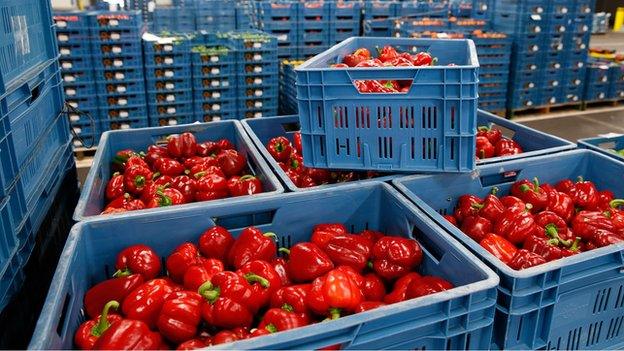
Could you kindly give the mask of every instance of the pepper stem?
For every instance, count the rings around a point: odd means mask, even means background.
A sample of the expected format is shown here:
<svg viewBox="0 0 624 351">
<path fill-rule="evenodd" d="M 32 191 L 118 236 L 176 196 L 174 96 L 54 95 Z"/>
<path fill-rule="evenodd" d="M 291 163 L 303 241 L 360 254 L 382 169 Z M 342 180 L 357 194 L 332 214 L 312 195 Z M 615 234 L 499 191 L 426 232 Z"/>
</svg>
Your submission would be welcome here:
<svg viewBox="0 0 624 351">
<path fill-rule="evenodd" d="M 197 179 L 201 178 L 202 177 L 208 173 L 205 171 L 200 171 L 202 172 L 195 173 L 193 176 Z"/>
<path fill-rule="evenodd" d="M 538 179 L 536 176 L 533 180 L 534 188 L 535 191 L 538 191 L 539 189 L 540 184 Z"/>
<path fill-rule="evenodd" d="M 119 176 L 120 174 L 120 172 L 114 172 L 112 176 L 113 177 Z"/>
<path fill-rule="evenodd" d="M 484 206 L 484 204 L 474 203 L 470 205 L 472 206 L 471 207 L 478 210 L 482 209 Z"/>
<path fill-rule="evenodd" d="M 214 288 L 211 282 L 207 281 L 201 285 L 198 289 L 198 293 L 208 301 L 208 302 L 213 303 L 220 295 L 220 288 Z"/>
<path fill-rule="evenodd" d="M 522 184 L 519 188 L 519 189 L 522 193 L 526 193 L 528 191 L 532 190 L 530 186 L 527 184 Z"/>
<path fill-rule="evenodd" d="M 570 251 L 574 251 L 574 252 L 579 250 L 579 245 L 581 241 L 581 237 L 576 237 L 574 241 L 570 247 L 569 248 Z"/>
<path fill-rule="evenodd" d="M 294 308 L 289 304 L 288 303 L 284 303 L 281 307 L 282 310 L 289 312 L 294 312 Z"/>
<path fill-rule="evenodd" d="M 277 235 L 275 233 L 271 232 L 266 232 L 268 233 L 264 233 L 263 236 L 268 237 L 272 237 L 273 239 L 277 239 Z"/>
<path fill-rule="evenodd" d="M 491 195 L 496 195 L 499 191 L 500 189 L 497 187 L 493 187 L 490 192 Z"/>
<path fill-rule="evenodd" d="M 248 273 L 243 277 L 250 283 L 258 282 L 263 288 L 268 288 L 270 285 L 269 281 L 265 278 L 260 276 L 253 273 Z"/>
<path fill-rule="evenodd" d="M 577 178 L 577 182 L 583 182 L 584 180 L 583 176 L 578 176 Z"/>
<path fill-rule="evenodd" d="M 569 240 L 565 240 L 563 239 L 559 236 L 557 226 L 551 223 L 545 226 L 546 235 L 552 240 L 557 240 L 557 244 L 560 243 L 567 247 L 569 247 L 573 243 Z"/>
<path fill-rule="evenodd" d="M 370 269 L 373 269 L 373 263 L 372 261 L 368 261 L 366 264 L 366 267 Z"/>
<path fill-rule="evenodd" d="M 619 206 L 624 206 L 624 199 L 615 199 L 611 201 L 610 200 L 609 205 L 610 207 L 615 209 L 616 208 L 621 207 Z"/>
<path fill-rule="evenodd" d="M 134 180 L 134 184 L 137 186 L 144 186 L 146 181 L 144 176 L 140 175 L 138 176 L 136 176 Z"/>
<path fill-rule="evenodd" d="M 290 255 L 290 249 L 283 247 L 282 247 L 278 249 L 279 252 L 284 253 L 287 255 Z"/>
<path fill-rule="evenodd" d="M 478 131 L 484 131 L 486 132 L 491 130 L 491 128 L 487 126 L 480 126 L 479 128 L 478 126 Z"/>
<path fill-rule="evenodd" d="M 244 181 L 250 179 L 255 179 L 255 177 L 256 176 L 248 174 L 250 175 L 245 175 L 239 178 L 239 181 Z"/>
<path fill-rule="evenodd" d="M 265 329 L 271 333 L 276 333 L 278 331 L 276 327 L 272 324 L 273 323 L 267 325 L 266 324 Z"/>
<path fill-rule="evenodd" d="M 160 176 L 162 174 L 159 172 L 155 172 L 154 174 L 153 172 L 152 179 L 153 180 L 154 180 Z"/>
<path fill-rule="evenodd" d="M 165 195 L 162 191 L 161 189 L 157 190 L 156 195 L 160 197 L 159 206 L 162 207 L 170 206 L 172 205 L 172 201 L 170 197 Z"/>
<path fill-rule="evenodd" d="M 125 269 L 120 269 L 116 271 L 113 275 L 113 279 L 114 278 L 126 277 L 132 274 L 132 272 L 127 268 L 123 268 Z"/>
<path fill-rule="evenodd" d="M 119 304 L 116 300 L 112 300 L 108 302 L 104 306 L 98 322 L 91 330 L 91 335 L 98 337 L 100 336 L 109 328 L 110 324 L 108 321 L 108 313 L 111 308 L 116 310 L 119 308 Z"/>
<path fill-rule="evenodd" d="M 330 319 L 333 320 L 338 319 L 340 318 L 341 310 L 338 308 L 330 308 L 329 313 L 330 311 Z"/>
</svg>

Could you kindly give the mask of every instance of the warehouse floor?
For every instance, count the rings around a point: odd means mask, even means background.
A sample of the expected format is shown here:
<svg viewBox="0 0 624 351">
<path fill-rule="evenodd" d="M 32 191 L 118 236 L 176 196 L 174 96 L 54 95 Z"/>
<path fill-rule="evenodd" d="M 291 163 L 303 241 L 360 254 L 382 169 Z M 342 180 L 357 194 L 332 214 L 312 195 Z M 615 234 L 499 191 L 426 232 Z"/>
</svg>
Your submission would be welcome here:
<svg viewBox="0 0 624 351">
<path fill-rule="evenodd" d="M 580 111 L 572 108 L 568 110 L 546 114 L 525 115 L 515 120 L 532 128 L 556 135 L 571 141 L 575 141 L 581 138 L 592 137 L 600 134 L 613 133 L 624 134 L 624 101 L 622 101 L 618 107 L 592 107 L 584 111 Z M 624 53 L 624 33 L 608 33 L 604 35 L 593 35 L 590 46 L 616 50 Z M 603 104 L 607 106 L 610 104 Z"/>
</svg>

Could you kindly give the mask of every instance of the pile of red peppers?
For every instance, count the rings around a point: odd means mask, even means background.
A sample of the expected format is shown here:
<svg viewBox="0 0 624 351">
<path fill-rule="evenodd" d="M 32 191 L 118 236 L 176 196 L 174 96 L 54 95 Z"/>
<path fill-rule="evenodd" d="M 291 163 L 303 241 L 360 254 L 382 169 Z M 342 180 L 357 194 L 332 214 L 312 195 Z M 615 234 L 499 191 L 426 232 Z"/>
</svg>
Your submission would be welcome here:
<svg viewBox="0 0 624 351">
<path fill-rule="evenodd" d="M 505 137 L 500 129 L 489 126 L 479 126 L 476 138 L 476 159 L 483 159 L 502 156 L 509 156 L 523 153 L 523 149 L 517 142 L 512 139 Z"/>
<path fill-rule="evenodd" d="M 436 65 L 436 59 L 426 52 L 419 52 L 415 54 L 411 54 L 407 52 L 398 52 L 393 46 L 386 46 L 377 49 L 378 53 L 377 57 L 373 58 L 369 50 L 365 48 L 359 48 L 352 53 L 345 56 L 341 63 L 331 65 L 332 68 L 364 68 L 387 67 L 405 67 L 428 66 Z M 407 93 L 411 86 L 413 80 L 356 80 L 355 85 L 360 93 Z"/>
<path fill-rule="evenodd" d="M 331 170 L 305 167 L 303 164 L 301 135 L 298 131 L 293 134 L 293 143 L 287 137 L 281 136 L 270 139 L 266 145 L 266 148 L 271 156 L 275 159 L 280 167 L 297 187 L 302 188 L 312 187 L 318 185 L 340 183 L 373 178 L 382 174 L 372 171 L 362 172 Z"/>
<path fill-rule="evenodd" d="M 192 133 L 186 132 L 179 135 L 168 136 L 166 145 L 150 145 L 144 153 L 126 149 L 117 152 L 112 161 L 113 174 L 106 187 L 105 195 L 107 203 L 102 214 L 107 214 L 182 204 L 237 196 L 250 195 L 263 192 L 262 182 L 248 171 L 246 156 L 238 152 L 230 141 L 226 139 L 214 141 L 198 142 Z"/>
<path fill-rule="evenodd" d="M 423 275 L 417 272 L 423 259 L 423 250 L 417 240 L 396 236 L 388 236 L 373 229 L 351 234 L 343 224 L 332 223 L 315 225 L 309 242 L 300 242 L 289 248 L 277 248 L 275 234 L 252 227 L 245 228 L 235 239 L 227 229 L 217 226 L 207 229 L 196 243 L 184 242 L 172 251 L 162 265 L 159 255 L 147 245 L 132 245 L 118 253 L 113 277 L 96 284 L 85 293 L 84 310 L 88 320 L 78 327 L 74 338 L 76 347 L 82 349 L 170 349 L 189 350 L 266 335 L 369 310 L 382 306 L 451 289 L 454 285 L 440 277 Z"/>
<path fill-rule="evenodd" d="M 500 197 L 496 187 L 484 198 L 468 194 L 460 196 L 454 214 L 444 217 L 489 252 L 513 269 L 520 270 L 616 243 L 624 242 L 624 199 L 614 199 L 614 194 L 608 190 L 599 191 L 594 183 L 580 178 L 575 181 L 568 179 L 563 180 L 554 185 L 542 183 L 536 178 L 532 180 L 520 180 L 513 184 L 509 195 Z"/>
</svg>

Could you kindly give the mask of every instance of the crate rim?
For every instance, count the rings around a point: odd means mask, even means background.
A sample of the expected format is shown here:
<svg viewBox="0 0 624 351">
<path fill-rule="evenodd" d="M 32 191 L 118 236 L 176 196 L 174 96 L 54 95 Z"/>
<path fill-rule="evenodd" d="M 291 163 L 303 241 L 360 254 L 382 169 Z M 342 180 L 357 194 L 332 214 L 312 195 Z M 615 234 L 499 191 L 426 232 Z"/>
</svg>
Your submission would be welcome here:
<svg viewBox="0 0 624 351">
<path fill-rule="evenodd" d="M 472 263 L 486 275 L 486 279 L 430 295 L 385 306 L 358 314 L 342 317 L 333 321 L 335 326 L 348 327 L 372 321 L 385 316 L 386 310 L 392 306 L 400 312 L 413 308 L 426 306 L 463 296 L 467 296 L 476 291 L 492 289 L 498 286 L 500 279 L 496 273 L 472 253 L 465 249 L 461 243 L 443 228 L 439 234 L 446 236 L 447 242 L 466 258 L 472 259 Z M 96 226 L 100 223 L 120 221 L 130 221 L 137 218 L 143 221 L 151 219 L 157 220 L 165 216 L 178 217 L 175 205 L 157 212 L 145 213 L 138 213 L 132 210 L 123 216 L 99 216 L 76 223 L 71 230 L 63 250 L 64 253 L 77 246 L 80 238 L 80 230 L 86 226 Z M 364 184 L 347 184 L 340 190 L 347 190 L 359 188 L 363 186 L 368 188 L 381 187 L 392 195 L 412 212 L 416 214 L 425 222 L 434 227 L 441 227 L 421 209 L 401 194 L 398 190 L 387 184 L 375 181 Z M 35 338 L 30 341 L 28 349 L 42 349 L 45 342 L 43 331 L 52 323 L 51 318 L 61 312 L 62 304 L 55 304 L 45 303 L 40 315 L 46 316 L 38 321 L 33 334 Z M 46 297 L 46 301 L 60 295 L 63 283 L 68 277 L 70 273 L 70 260 L 63 260 L 57 267 Z M 256 203 L 262 203 L 263 199 L 248 198 L 237 200 L 233 203 L 211 204 L 185 208 L 184 214 L 209 211 L 237 205 L 250 205 Z M 305 333 L 301 338 L 314 336 L 325 324 L 317 323 L 308 326 L 267 335 L 262 340 L 269 344 L 276 338 L 295 333 Z M 321 193 L 331 194 L 335 189 L 315 189 L 310 192 L 301 192 L 272 195 L 271 200 L 296 198 Z M 237 345 L 249 343 L 248 339 L 236 342 L 212 346 L 211 349 L 237 349 Z M 366 316 L 364 320 L 352 318 L 356 316 L 361 317 L 365 312 Z M 493 299 L 492 306 L 496 306 L 496 299 Z M 57 308 L 50 307 L 54 304 Z"/>
<path fill-rule="evenodd" d="M 275 187 L 274 191 L 255 194 L 252 197 L 261 198 L 265 198 L 277 194 L 284 193 L 285 190 L 277 177 L 255 147 L 255 145 L 249 137 L 238 120 L 223 120 L 207 123 L 194 122 L 172 126 L 162 126 L 156 127 L 140 128 L 141 131 L 165 134 L 175 134 L 187 131 L 203 130 L 212 126 L 227 125 L 232 125 L 246 144 L 248 144 L 252 152 L 258 152 L 257 159 L 258 163 L 258 167 L 266 176 L 268 181 Z M 84 214 L 90 193 L 86 191 L 82 191 L 73 215 L 75 221 L 80 222 L 90 218 L 97 218 L 102 217 L 107 218 L 128 216 L 129 211 L 121 214 L 93 215 L 88 215 Z M 110 137 L 119 134 L 127 133 L 129 130 L 110 130 L 102 133 L 98 145 L 105 145 Z M 91 167 L 82 189 L 92 189 L 95 179 L 97 170 L 95 167 Z M 208 203 L 220 200 L 212 200 L 210 201 L 196 202 L 172 206 L 170 207 L 189 209 L 197 207 L 203 207 Z M 105 148 L 98 147 L 93 159 L 93 165 L 102 164 L 104 160 L 103 149 Z M 161 213 L 165 208 L 157 208 L 155 209 L 145 209 L 131 212 L 138 212 L 141 214 L 147 214 L 152 212 Z M 234 198 L 221 199 L 221 200 L 234 201 L 239 201 Z M 149 121 L 149 116 L 144 119 Z"/>
<path fill-rule="evenodd" d="M 427 178 L 436 175 L 413 175 L 391 180 L 392 184 L 405 196 L 415 203 L 417 207 L 426 213 L 448 233 L 459 240 L 471 250 L 477 253 L 504 274 L 511 276 L 513 278 L 527 278 L 559 269 L 569 265 L 579 263 L 585 261 L 590 258 L 595 258 L 608 255 L 620 251 L 624 251 L 624 242 L 611 245 L 575 255 L 556 260 L 540 265 L 521 270 L 515 270 L 503 263 L 488 251 L 484 249 L 476 242 L 446 220 L 417 195 L 408 189 L 403 183 L 414 179 Z M 624 161 L 620 161 L 609 157 L 601 153 L 590 150 L 575 149 L 575 150 L 564 151 L 558 154 L 572 155 L 593 154 L 598 157 L 606 159 L 618 163 L 624 168 Z M 481 169 L 494 169 L 498 168 L 500 173 L 504 172 L 504 166 L 511 165 L 523 159 L 510 162 L 503 162 L 495 164 L 484 165 L 476 169 L 473 173 L 474 178 L 478 178 Z M 552 154 L 529 158 L 525 160 L 537 160 L 552 157 Z"/>
<path fill-rule="evenodd" d="M 446 66 L 426 66 L 404 67 L 381 67 L 377 68 L 363 67 L 358 67 L 338 68 L 338 70 L 355 71 L 382 72 L 389 70 L 412 71 L 417 71 L 421 69 L 447 69 L 451 70 L 479 68 L 479 62 L 475 45 L 472 39 L 441 39 L 419 38 L 399 38 L 377 37 L 362 37 L 358 36 L 349 38 L 324 50 L 324 51 L 314 56 L 294 69 L 295 71 L 304 73 L 310 71 L 322 71 L 336 68 L 324 67 L 312 67 L 317 62 L 329 55 L 328 52 L 333 55 L 333 51 L 342 47 L 351 45 L 352 42 L 359 40 L 384 39 L 388 41 L 388 45 L 395 45 L 399 44 L 408 45 L 423 45 L 428 42 L 453 42 L 462 41 L 466 42 L 468 46 L 469 56 L 468 60 L 469 64 L 464 65 Z M 415 44 L 415 42 L 422 43 L 424 44 Z"/>
<path fill-rule="evenodd" d="M 605 155 L 612 158 L 616 160 L 620 160 L 624 161 L 624 157 L 614 153 L 612 153 L 607 150 L 602 148 L 598 145 L 591 142 L 597 142 L 601 144 L 603 143 L 614 142 L 620 139 L 624 141 L 624 134 L 616 133 L 600 136 L 579 139 L 577 142 L 579 149 L 587 149 Z"/>
</svg>

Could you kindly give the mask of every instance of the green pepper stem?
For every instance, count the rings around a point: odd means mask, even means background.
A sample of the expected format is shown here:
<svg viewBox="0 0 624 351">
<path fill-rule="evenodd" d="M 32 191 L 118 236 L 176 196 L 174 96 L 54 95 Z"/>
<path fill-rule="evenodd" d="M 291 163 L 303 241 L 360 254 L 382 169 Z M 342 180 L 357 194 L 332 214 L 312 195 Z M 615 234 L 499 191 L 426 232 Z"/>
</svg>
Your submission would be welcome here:
<svg viewBox="0 0 624 351">
<path fill-rule="evenodd" d="M 530 186 L 527 184 L 522 184 L 519 188 L 519 189 L 522 193 L 526 193 L 528 191 L 532 190 Z"/>
<path fill-rule="evenodd" d="M 491 195 L 496 195 L 499 191 L 500 189 L 497 187 L 493 187 L 490 192 Z"/>
<path fill-rule="evenodd" d="M 277 235 L 275 233 L 271 232 L 266 232 L 268 233 L 264 233 L 263 236 L 268 237 L 272 237 L 273 239 L 277 239 Z"/>
<path fill-rule="evenodd" d="M 110 324 L 108 321 L 108 313 L 111 308 L 115 310 L 119 309 L 119 304 L 116 300 L 112 300 L 108 302 L 104 306 L 98 322 L 91 330 L 91 335 L 98 337 L 100 336 L 109 328 Z"/>
<path fill-rule="evenodd" d="M 154 180 L 160 176 L 162 174 L 159 172 L 155 172 L 154 174 L 153 172 L 152 179 L 153 180 Z"/>
<path fill-rule="evenodd" d="M 282 247 L 278 249 L 278 251 L 284 253 L 288 255 L 290 255 L 290 249 L 283 247 Z"/>
<path fill-rule="evenodd" d="M 172 199 L 164 194 L 161 189 L 160 189 L 156 191 L 156 195 L 160 197 L 159 206 L 162 207 L 171 206 L 172 204 Z"/>
<path fill-rule="evenodd" d="M 220 295 L 220 288 L 214 288 L 210 281 L 208 281 L 204 283 L 198 288 L 198 293 L 210 303 L 214 303 L 214 301 L 218 299 Z"/>
<path fill-rule="evenodd" d="M 294 308 L 289 304 L 288 303 L 284 303 L 281 307 L 282 310 L 290 312 L 294 312 Z"/>
<path fill-rule="evenodd" d="M 340 318 L 341 310 L 338 308 L 330 308 L 329 313 L 330 311 L 330 319 L 333 320 L 338 319 Z"/>
<path fill-rule="evenodd" d="M 487 126 L 482 126 L 478 127 L 479 132 L 480 131 L 484 131 L 486 132 L 491 130 L 491 128 Z"/>
<path fill-rule="evenodd" d="M 202 172 L 195 173 L 193 176 L 197 179 L 201 178 L 202 177 L 208 173 L 205 171 L 200 171 Z"/>
<path fill-rule="evenodd" d="M 551 223 L 545 226 L 546 235 L 552 240 L 557 240 L 557 244 L 560 243 L 567 247 L 569 247 L 573 243 L 569 240 L 565 240 L 563 239 L 559 236 L 557 226 Z"/>
<path fill-rule="evenodd" d="M 584 181 L 584 177 L 582 176 L 578 176 L 577 178 L 577 182 L 582 182 Z"/>
<path fill-rule="evenodd" d="M 624 206 L 624 199 L 615 199 L 611 201 L 610 200 L 609 205 L 610 207 L 615 209 L 616 208 L 621 207 L 619 206 Z"/>
<path fill-rule="evenodd" d="M 263 288 L 268 288 L 270 285 L 269 281 L 265 278 L 260 276 L 253 273 L 248 273 L 243 277 L 250 283 L 258 282 Z"/>
<path fill-rule="evenodd" d="M 252 175 L 248 174 L 250 175 L 245 175 L 239 178 L 239 181 L 244 181 L 249 179 L 253 179 L 257 178 L 253 175 Z"/>
<path fill-rule="evenodd" d="M 114 172 L 112 176 L 113 177 L 119 176 L 120 174 L 120 172 Z"/>
<path fill-rule="evenodd" d="M 536 176 L 533 180 L 534 188 L 535 191 L 538 191 L 540 185 L 539 181 L 537 177 Z"/>
<path fill-rule="evenodd" d="M 373 263 L 372 261 L 368 261 L 366 264 L 367 268 L 372 269 L 373 269 Z"/>
<path fill-rule="evenodd" d="M 474 203 L 470 205 L 472 206 L 471 207 L 478 210 L 482 209 L 484 206 L 484 204 Z"/>
<path fill-rule="evenodd" d="M 278 331 L 276 327 L 272 324 L 273 323 L 267 325 L 266 324 L 265 329 L 271 333 L 276 333 Z"/>
<path fill-rule="evenodd" d="M 579 250 L 579 245 L 581 241 L 581 237 L 576 237 L 574 241 L 570 247 L 569 246 L 569 250 L 575 252 Z"/>
<path fill-rule="evenodd" d="M 132 272 L 127 268 L 123 268 L 125 269 L 120 269 L 116 271 L 113 275 L 113 278 L 117 278 L 126 277 L 132 274 Z"/>
<path fill-rule="evenodd" d="M 134 180 L 134 184 L 137 186 L 141 186 L 145 185 L 145 181 L 146 181 L 145 177 L 142 175 L 138 175 L 140 176 L 136 176 Z"/>
</svg>

